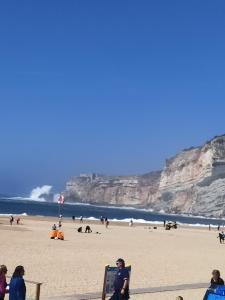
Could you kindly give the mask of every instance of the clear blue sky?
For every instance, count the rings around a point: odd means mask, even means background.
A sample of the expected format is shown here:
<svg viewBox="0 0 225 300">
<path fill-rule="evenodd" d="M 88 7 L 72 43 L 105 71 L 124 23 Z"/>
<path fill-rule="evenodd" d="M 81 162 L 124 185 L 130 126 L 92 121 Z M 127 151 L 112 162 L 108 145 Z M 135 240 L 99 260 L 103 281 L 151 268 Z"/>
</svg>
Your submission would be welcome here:
<svg viewBox="0 0 225 300">
<path fill-rule="evenodd" d="M 120 0 L 108 1 L 104 0 L 30 1 L 13 0 L 0 2 L 0 139 L 1 143 L 0 160 L 0 193 L 27 193 L 37 185 L 50 184 L 60 191 L 66 180 L 79 173 L 93 171 L 106 174 L 139 174 L 162 168 L 166 159 L 184 148 L 201 144 L 215 135 L 225 133 L 225 0 L 190 0 L 186 1 L 174 0 Z"/>
</svg>

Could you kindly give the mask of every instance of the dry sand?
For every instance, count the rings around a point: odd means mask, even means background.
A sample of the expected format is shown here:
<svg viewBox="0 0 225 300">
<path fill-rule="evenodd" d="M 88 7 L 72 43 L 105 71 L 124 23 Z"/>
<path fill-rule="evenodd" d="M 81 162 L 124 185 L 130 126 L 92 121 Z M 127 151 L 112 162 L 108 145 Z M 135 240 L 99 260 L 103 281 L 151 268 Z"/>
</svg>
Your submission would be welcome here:
<svg viewBox="0 0 225 300">
<path fill-rule="evenodd" d="M 6 264 L 11 275 L 15 266 L 20 264 L 24 265 L 26 272 L 25 279 L 42 282 L 41 296 L 42 298 L 91 292 L 98 292 L 102 290 L 104 268 L 106 264 L 114 265 L 116 258 L 123 257 L 132 267 L 130 288 L 143 288 L 192 283 L 209 282 L 212 269 L 216 268 L 220 270 L 223 278 L 225 274 L 225 266 L 224 262 L 225 244 L 220 245 L 217 238 L 218 233 L 215 229 L 211 231 L 199 228 L 180 228 L 166 231 L 161 227 L 155 230 L 146 226 L 136 226 L 132 227 L 110 223 L 108 230 L 101 224 L 95 223 L 91 225 L 93 233 L 89 234 L 79 234 L 76 229 L 81 225 L 70 220 L 63 220 L 63 230 L 65 234 L 65 241 L 53 240 L 49 239 L 49 232 L 53 223 L 58 220 L 51 218 L 32 218 L 24 217 L 21 225 L 9 225 L 8 219 L 0 218 L 1 249 L 0 256 L 0 264 Z M 205 290 L 193 290 L 131 296 L 131 299 L 143 300 L 147 299 L 158 300 L 175 299 L 177 295 L 183 295 L 185 299 L 202 299 Z M 33 294 L 28 286 L 28 293 Z M 95 234 L 98 230 L 102 234 Z"/>
</svg>

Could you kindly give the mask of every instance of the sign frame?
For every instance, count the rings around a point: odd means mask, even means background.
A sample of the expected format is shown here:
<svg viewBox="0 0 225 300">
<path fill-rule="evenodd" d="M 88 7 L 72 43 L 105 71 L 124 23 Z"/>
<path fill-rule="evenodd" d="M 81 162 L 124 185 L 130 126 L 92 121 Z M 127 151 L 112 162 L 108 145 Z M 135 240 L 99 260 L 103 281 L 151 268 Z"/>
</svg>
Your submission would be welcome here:
<svg viewBox="0 0 225 300">
<path fill-rule="evenodd" d="M 113 275 L 115 275 L 118 269 L 118 268 L 119 267 L 115 266 L 106 265 L 105 267 L 104 276 L 103 285 L 102 296 L 102 300 L 106 300 L 106 296 L 107 294 L 111 294 L 113 291 L 111 287 L 112 287 L 114 280 L 115 276 L 113 277 Z M 125 267 L 128 271 L 129 273 L 129 280 L 130 282 L 131 270 L 131 265 L 129 265 Z M 112 283 L 112 278 L 113 278 L 113 282 Z"/>
</svg>

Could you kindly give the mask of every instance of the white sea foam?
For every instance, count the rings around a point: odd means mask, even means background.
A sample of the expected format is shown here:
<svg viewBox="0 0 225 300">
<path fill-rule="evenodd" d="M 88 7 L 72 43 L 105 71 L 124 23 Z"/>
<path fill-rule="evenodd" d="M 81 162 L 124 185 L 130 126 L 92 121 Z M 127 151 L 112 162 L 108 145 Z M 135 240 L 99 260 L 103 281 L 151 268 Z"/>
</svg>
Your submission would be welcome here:
<svg viewBox="0 0 225 300">
<path fill-rule="evenodd" d="M 34 188 L 31 192 L 30 195 L 29 199 L 31 200 L 40 201 L 46 201 L 45 198 L 42 197 L 42 195 L 49 195 L 52 189 L 52 186 L 48 185 L 44 185 L 44 186 Z"/>
<path fill-rule="evenodd" d="M 129 223 L 131 219 L 132 219 L 135 225 L 135 223 L 138 224 L 155 225 L 161 225 L 164 223 L 161 221 L 154 221 L 142 219 L 127 218 L 122 219 L 112 218 L 114 219 L 109 219 L 110 222 L 116 222 Z M 205 224 L 195 223 L 191 224 L 179 222 L 175 222 L 179 225 L 182 226 L 199 227 L 203 227 L 208 228 L 209 224 Z M 84 220 L 97 221 L 99 221 L 99 218 L 91 217 L 87 217 L 89 218 L 84 218 Z M 210 224 L 211 228 L 215 228 L 218 226 L 216 225 L 211 225 Z"/>
<path fill-rule="evenodd" d="M 20 213 L 12 214 L 14 213 L 6 214 L 0 214 L 0 217 L 10 217 L 11 215 L 22 216 L 28 216 L 28 214 L 24 212 L 25 213 Z"/>
</svg>

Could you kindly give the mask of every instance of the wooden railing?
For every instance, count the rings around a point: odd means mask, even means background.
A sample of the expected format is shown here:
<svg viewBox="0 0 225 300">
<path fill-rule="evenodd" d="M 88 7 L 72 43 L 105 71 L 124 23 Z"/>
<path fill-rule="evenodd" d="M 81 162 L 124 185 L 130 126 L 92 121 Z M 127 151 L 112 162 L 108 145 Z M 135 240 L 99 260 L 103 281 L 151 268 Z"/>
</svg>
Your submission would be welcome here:
<svg viewBox="0 0 225 300">
<path fill-rule="evenodd" d="M 33 300 L 40 300 L 40 292 L 42 283 L 34 281 L 27 280 L 23 280 L 26 281 L 24 282 L 30 284 L 35 285 L 35 289 L 34 298 L 31 299 Z M 11 279 L 11 276 L 5 276 L 10 279 Z"/>
</svg>

